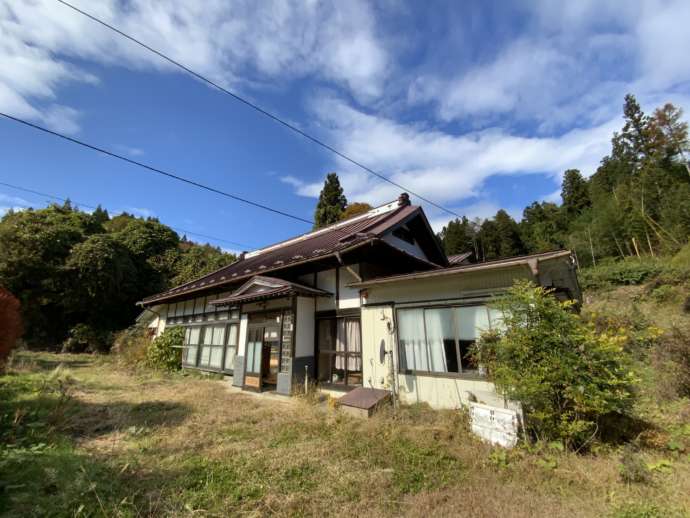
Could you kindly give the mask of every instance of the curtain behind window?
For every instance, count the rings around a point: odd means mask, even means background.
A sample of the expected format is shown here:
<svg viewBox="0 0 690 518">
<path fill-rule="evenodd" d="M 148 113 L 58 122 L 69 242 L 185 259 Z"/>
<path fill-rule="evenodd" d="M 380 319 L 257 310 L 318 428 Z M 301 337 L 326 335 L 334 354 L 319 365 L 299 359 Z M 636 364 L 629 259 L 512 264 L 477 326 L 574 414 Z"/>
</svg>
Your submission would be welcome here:
<svg viewBox="0 0 690 518">
<path fill-rule="evenodd" d="M 426 351 L 426 344 L 424 328 L 424 309 L 409 309 L 398 311 L 398 331 L 402 357 L 402 366 L 404 370 L 416 370 L 425 371 L 429 370 L 429 364 Z"/>
<path fill-rule="evenodd" d="M 451 308 L 442 308 L 438 309 L 429 309 L 425 310 L 424 314 L 426 326 L 426 337 L 430 360 L 430 366 L 429 370 L 433 372 L 457 372 L 457 355 L 455 349 L 455 335 L 452 312 Z"/>
<path fill-rule="evenodd" d="M 344 319 L 345 326 L 344 327 L 347 343 L 347 349 L 349 353 L 356 353 L 356 356 L 348 355 L 348 370 L 353 371 L 359 371 L 362 369 L 361 362 L 361 343 L 360 324 L 359 320 L 352 320 Z"/>
</svg>

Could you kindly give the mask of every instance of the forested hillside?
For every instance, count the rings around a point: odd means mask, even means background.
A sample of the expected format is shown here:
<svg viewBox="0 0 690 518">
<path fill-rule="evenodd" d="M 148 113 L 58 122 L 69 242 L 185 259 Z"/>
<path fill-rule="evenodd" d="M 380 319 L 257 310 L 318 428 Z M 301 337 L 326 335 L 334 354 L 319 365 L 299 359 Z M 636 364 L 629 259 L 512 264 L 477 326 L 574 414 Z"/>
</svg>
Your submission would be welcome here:
<svg viewBox="0 0 690 518">
<path fill-rule="evenodd" d="M 154 218 L 143 219 L 124 213 L 111 218 L 107 212 L 99 208 L 92 213 L 82 212 L 68 202 L 63 205 L 52 205 L 44 209 L 9 212 L 0 221 L 0 284 L 20 299 L 25 332 L 24 339 L 30 347 L 79 349 L 109 348 L 109 332 L 130 326 L 138 311 L 135 303 L 143 297 L 183 282 L 230 263 L 235 257 L 209 245 L 200 245 L 190 242 Z"/>
<path fill-rule="evenodd" d="M 536 201 L 524 209 L 521 221 L 517 222 L 504 210 L 499 210 L 492 219 L 471 221 L 464 217 L 450 222 L 438 235 L 449 255 L 473 250 L 476 260 L 481 261 L 568 247 L 576 252 L 581 265 L 588 265 L 607 258 L 623 258 L 633 256 L 671 254 L 680 249 L 690 236 L 690 169 L 687 163 L 689 149 L 688 124 L 682 120 L 682 110 L 670 104 L 660 107 L 651 115 L 644 114 L 634 96 L 627 95 L 623 110 L 624 124 L 621 130 L 613 134 L 611 153 L 602 158 L 599 168 L 587 179 L 576 169 L 565 170 L 561 193 L 563 204 Z"/>
</svg>

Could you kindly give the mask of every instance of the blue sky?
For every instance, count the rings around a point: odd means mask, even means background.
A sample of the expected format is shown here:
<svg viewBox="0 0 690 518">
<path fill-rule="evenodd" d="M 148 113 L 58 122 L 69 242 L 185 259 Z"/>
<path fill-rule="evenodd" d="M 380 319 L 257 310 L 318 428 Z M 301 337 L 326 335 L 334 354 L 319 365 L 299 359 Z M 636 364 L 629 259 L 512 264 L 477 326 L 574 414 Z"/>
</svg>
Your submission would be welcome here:
<svg viewBox="0 0 690 518">
<path fill-rule="evenodd" d="M 669 100 L 686 109 L 690 106 L 690 1 L 557 1 L 359 2 L 193 0 L 74 0 L 74 4 L 95 14 L 264 107 L 410 189 L 471 218 L 491 216 L 501 206 L 517 217 L 531 200 L 557 200 L 562 171 L 575 166 L 589 176 L 609 149 L 610 134 L 621 126 L 621 108 L 625 92 L 635 93 L 647 111 Z M 6 0 L 0 4 L 0 111 L 38 123 L 132 158 L 309 219 L 325 174 L 337 170 L 350 201 L 385 202 L 397 197 L 399 189 L 374 178 L 170 66 L 153 55 L 52 0 Z M 168 224 L 235 242 L 210 241 L 229 250 L 253 249 L 307 230 L 309 226 L 168 180 L 36 132 L 3 118 L 0 122 L 0 181 L 119 211 L 155 216 Z M 0 186 L 0 210 L 45 205 L 46 198 Z M 424 206 L 434 226 L 439 229 L 451 216 Z"/>
</svg>

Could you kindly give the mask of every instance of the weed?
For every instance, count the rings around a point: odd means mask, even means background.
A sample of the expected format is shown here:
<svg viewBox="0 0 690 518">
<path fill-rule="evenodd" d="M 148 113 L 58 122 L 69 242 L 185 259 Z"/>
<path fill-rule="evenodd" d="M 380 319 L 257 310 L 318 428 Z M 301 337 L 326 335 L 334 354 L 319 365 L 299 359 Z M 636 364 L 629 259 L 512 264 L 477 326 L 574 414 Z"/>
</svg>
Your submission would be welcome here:
<svg viewBox="0 0 690 518">
<path fill-rule="evenodd" d="M 632 445 L 626 445 L 623 449 L 621 454 L 620 461 L 619 472 L 621 480 L 626 483 L 631 483 L 646 484 L 651 482 L 651 471 L 636 450 Z"/>
</svg>

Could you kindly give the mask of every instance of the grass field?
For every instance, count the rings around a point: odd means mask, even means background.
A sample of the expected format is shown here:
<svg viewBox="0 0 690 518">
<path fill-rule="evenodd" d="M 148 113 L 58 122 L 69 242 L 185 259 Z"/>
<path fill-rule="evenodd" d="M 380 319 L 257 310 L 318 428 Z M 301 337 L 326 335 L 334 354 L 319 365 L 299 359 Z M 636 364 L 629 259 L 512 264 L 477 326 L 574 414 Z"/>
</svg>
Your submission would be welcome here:
<svg viewBox="0 0 690 518">
<path fill-rule="evenodd" d="M 553 445 L 518 449 L 509 452 L 484 445 L 468 433 L 466 420 L 460 412 L 434 412 L 420 406 L 402 409 L 397 415 L 383 414 L 367 421 L 353 419 L 297 398 L 284 403 L 229 392 L 225 381 L 197 377 L 133 372 L 104 357 L 23 352 L 15 355 L 9 373 L 0 378 L 0 512 L 5 516 L 249 516 L 278 515 L 309 516 L 448 516 L 686 516 L 690 509 L 690 459 L 683 443 L 670 448 L 674 430 L 686 433 L 690 408 L 684 399 L 647 417 L 664 423 L 639 454 L 652 477 L 643 483 L 625 483 L 620 478 L 620 448 L 605 447 L 586 455 L 563 452 Z"/>
</svg>

